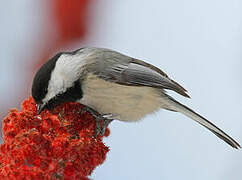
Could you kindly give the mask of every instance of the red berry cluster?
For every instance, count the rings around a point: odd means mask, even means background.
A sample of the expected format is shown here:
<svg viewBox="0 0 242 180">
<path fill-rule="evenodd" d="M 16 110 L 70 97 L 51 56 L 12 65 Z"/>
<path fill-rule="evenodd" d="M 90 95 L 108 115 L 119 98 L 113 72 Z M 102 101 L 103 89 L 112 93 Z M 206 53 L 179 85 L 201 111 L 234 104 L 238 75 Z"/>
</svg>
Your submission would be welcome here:
<svg viewBox="0 0 242 180">
<path fill-rule="evenodd" d="M 3 127 L 4 143 L 0 147 L 0 179 L 33 179 L 37 180 L 60 179 L 83 179 L 87 180 L 89 176 L 96 167 L 104 162 L 109 148 L 103 144 L 101 136 L 94 138 L 95 124 L 96 120 L 88 112 L 82 112 L 83 105 L 76 103 L 66 103 L 57 107 L 51 112 L 44 110 L 40 116 L 37 116 L 36 105 L 32 97 L 31 97 L 23 102 L 21 113 L 15 109 L 11 110 L 7 117 L 3 120 Z M 109 136 L 109 130 L 107 129 L 104 136 Z"/>
</svg>

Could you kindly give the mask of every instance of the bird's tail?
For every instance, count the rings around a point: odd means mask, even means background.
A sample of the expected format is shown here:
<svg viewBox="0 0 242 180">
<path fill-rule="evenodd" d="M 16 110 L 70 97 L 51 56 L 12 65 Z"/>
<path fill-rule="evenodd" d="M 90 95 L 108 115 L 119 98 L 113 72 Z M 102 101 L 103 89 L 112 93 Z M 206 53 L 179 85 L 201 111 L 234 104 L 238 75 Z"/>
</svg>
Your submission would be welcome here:
<svg viewBox="0 0 242 180">
<path fill-rule="evenodd" d="M 179 112 L 189 117 L 197 122 L 207 128 L 217 136 L 223 140 L 227 143 L 234 148 L 238 149 L 241 148 L 239 144 L 232 138 L 224 132 L 219 128 L 214 125 L 214 124 L 210 122 L 206 119 L 186 106 L 180 103 L 168 95 L 166 95 L 162 97 L 162 101 L 168 110 Z"/>
</svg>

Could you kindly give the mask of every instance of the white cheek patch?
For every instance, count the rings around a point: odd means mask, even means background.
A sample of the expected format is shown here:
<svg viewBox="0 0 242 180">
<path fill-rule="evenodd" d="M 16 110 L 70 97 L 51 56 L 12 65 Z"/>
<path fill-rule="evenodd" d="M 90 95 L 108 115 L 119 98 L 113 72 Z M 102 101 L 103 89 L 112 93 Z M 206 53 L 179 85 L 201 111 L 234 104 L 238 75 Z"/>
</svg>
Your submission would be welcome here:
<svg viewBox="0 0 242 180">
<path fill-rule="evenodd" d="M 51 77 L 51 78 L 49 82 L 49 85 L 47 91 L 48 92 L 43 100 L 44 103 L 46 103 L 51 99 L 56 96 L 56 95 L 66 91 L 66 89 L 64 85 L 64 81 L 61 74 L 54 74 L 53 76 L 53 71 Z"/>
<path fill-rule="evenodd" d="M 58 94 L 60 94 L 64 92 L 69 88 L 73 86 L 74 82 L 80 78 L 80 74 L 82 73 L 81 68 L 85 63 L 85 58 L 86 58 L 88 54 L 86 53 L 82 53 L 80 54 L 72 55 L 68 54 L 64 54 L 60 56 L 56 63 L 55 67 L 51 74 L 51 77 L 49 82 L 47 94 L 43 100 L 43 103 L 47 103 L 47 102 Z"/>
</svg>

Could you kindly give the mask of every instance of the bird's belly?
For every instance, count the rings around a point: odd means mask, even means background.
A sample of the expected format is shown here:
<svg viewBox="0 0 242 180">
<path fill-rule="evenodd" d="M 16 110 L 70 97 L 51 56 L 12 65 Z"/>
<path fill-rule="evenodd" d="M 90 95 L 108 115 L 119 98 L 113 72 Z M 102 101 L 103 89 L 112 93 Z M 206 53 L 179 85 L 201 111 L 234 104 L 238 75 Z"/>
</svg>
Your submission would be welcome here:
<svg viewBox="0 0 242 180">
<path fill-rule="evenodd" d="M 118 119 L 124 121 L 134 121 L 138 120 L 142 118 L 146 115 L 152 113 L 157 110 L 161 107 L 160 100 L 161 91 L 150 87 L 129 86 L 121 85 L 116 83 L 112 83 L 99 78 L 93 75 L 89 75 L 82 83 L 83 97 L 79 102 L 90 107 L 102 114 L 112 114 L 114 119 Z"/>
</svg>

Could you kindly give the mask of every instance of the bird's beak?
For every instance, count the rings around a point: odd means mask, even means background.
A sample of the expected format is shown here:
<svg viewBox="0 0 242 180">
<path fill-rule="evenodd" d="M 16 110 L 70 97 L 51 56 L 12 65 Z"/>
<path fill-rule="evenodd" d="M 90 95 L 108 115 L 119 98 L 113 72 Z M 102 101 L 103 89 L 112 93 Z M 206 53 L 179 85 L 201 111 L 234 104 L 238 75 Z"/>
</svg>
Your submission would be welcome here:
<svg viewBox="0 0 242 180">
<path fill-rule="evenodd" d="M 39 115 L 44 109 L 44 104 L 37 104 L 37 114 Z"/>
</svg>

